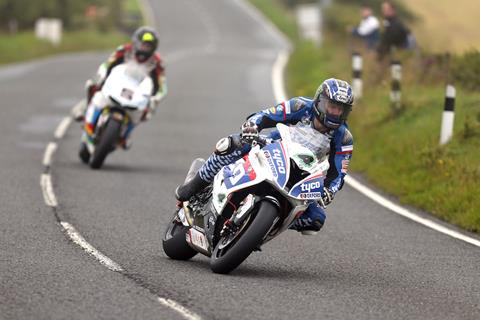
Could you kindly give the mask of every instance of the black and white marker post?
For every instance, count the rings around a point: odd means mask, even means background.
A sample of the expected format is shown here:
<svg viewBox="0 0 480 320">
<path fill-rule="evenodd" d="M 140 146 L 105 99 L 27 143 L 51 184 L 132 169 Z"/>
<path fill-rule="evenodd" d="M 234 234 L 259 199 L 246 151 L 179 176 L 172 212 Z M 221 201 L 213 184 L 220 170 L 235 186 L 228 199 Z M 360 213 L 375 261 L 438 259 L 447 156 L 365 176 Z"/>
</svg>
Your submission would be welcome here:
<svg viewBox="0 0 480 320">
<path fill-rule="evenodd" d="M 445 101 L 444 106 L 444 110 L 442 118 L 441 132 L 440 137 L 440 144 L 443 145 L 449 142 L 453 134 L 454 122 L 454 109 L 455 105 L 456 89 L 452 84 L 448 84 L 446 87 Z"/>
<path fill-rule="evenodd" d="M 392 108 L 396 111 L 400 110 L 401 106 L 401 88 L 402 70 L 402 66 L 400 61 L 396 60 L 392 60 L 391 65 L 391 89 L 390 96 L 391 104 Z"/>
<path fill-rule="evenodd" d="M 362 57 L 358 52 L 354 52 L 352 55 L 352 71 L 353 69 L 352 75 L 353 73 L 352 87 L 355 98 L 361 98 L 363 90 L 362 74 L 363 62 Z"/>
</svg>

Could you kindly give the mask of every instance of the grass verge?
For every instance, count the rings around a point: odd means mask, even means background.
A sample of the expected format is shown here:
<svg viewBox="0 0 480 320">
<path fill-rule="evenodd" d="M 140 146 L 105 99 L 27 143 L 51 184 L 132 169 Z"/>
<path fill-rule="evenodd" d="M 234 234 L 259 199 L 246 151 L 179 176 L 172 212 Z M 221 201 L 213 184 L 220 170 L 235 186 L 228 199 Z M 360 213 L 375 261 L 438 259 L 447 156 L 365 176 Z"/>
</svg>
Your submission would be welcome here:
<svg viewBox="0 0 480 320">
<path fill-rule="evenodd" d="M 73 52 L 90 50 L 111 49 L 128 40 L 126 36 L 120 33 L 101 33 L 94 31 L 77 31 L 73 32 L 64 32 L 61 44 L 56 47 L 47 41 L 41 40 L 36 38 L 33 32 L 22 32 L 13 36 L 7 35 L 0 35 L 0 64 L 4 64 L 34 59 L 54 54 L 69 52 Z"/>
<path fill-rule="evenodd" d="M 102 32 L 92 28 L 86 29 L 77 31 L 64 31 L 62 37 L 62 42 L 56 46 L 44 40 L 37 39 L 33 31 L 28 31 L 20 32 L 14 35 L 0 34 L 0 65 L 5 64 L 24 61 L 61 53 L 86 51 L 95 50 L 111 50 L 130 39 L 130 35 L 116 31 L 110 31 Z M 133 30 L 145 22 L 141 12 L 139 0 L 124 0 L 122 3 L 124 15 L 123 22 L 123 28 L 126 30 Z"/>
<path fill-rule="evenodd" d="M 389 106 L 389 71 L 380 67 L 372 58 L 367 56 L 365 63 L 365 83 L 364 98 L 358 100 L 350 117 L 349 123 L 355 138 L 355 149 L 352 165 L 352 171 L 363 174 L 369 181 L 387 192 L 396 196 L 401 203 L 415 206 L 431 213 L 444 220 L 474 232 L 480 232 L 480 141 L 480 94 L 458 88 L 454 136 L 450 143 L 442 147 L 438 146 L 444 96 L 444 83 L 422 80 L 416 65 L 411 62 L 412 58 L 405 57 L 405 76 L 402 85 L 404 110 L 395 116 Z M 263 0 L 258 7 L 274 22 L 283 21 L 279 27 L 291 39 L 295 46 L 287 70 L 287 87 L 290 94 L 312 96 L 317 86 L 326 78 L 333 77 L 350 79 L 351 71 L 350 54 L 343 35 L 326 33 L 324 45 L 320 48 L 316 48 L 310 43 L 298 39 L 295 27 L 290 26 L 294 18 L 275 0 Z M 333 7 L 334 12 L 349 10 L 345 7 L 338 8 Z M 255 6 L 260 0 L 250 0 Z M 352 14 L 356 14 L 357 9 L 352 7 Z M 287 25 L 284 20 L 291 21 Z"/>
</svg>

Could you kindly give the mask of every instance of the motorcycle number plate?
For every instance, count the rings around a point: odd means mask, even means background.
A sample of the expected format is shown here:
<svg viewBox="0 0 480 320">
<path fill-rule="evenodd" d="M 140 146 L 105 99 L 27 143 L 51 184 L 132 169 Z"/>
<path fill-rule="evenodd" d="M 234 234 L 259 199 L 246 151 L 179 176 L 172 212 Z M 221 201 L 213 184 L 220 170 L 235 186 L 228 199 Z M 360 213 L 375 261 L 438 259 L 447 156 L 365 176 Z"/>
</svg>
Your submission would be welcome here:
<svg viewBox="0 0 480 320">
<path fill-rule="evenodd" d="M 193 228 L 191 228 L 189 232 L 190 232 L 190 239 L 192 244 L 206 251 L 208 251 L 208 242 L 205 235 L 201 232 Z"/>
</svg>

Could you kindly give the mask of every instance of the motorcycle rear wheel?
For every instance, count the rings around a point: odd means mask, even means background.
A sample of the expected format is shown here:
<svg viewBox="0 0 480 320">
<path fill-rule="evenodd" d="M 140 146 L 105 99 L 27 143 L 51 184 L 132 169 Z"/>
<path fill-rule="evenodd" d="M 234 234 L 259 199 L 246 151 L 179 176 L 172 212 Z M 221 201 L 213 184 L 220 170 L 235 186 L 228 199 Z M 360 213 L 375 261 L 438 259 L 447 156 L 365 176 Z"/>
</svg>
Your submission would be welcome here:
<svg viewBox="0 0 480 320">
<path fill-rule="evenodd" d="M 226 239 L 222 238 L 217 243 L 210 259 L 210 267 L 213 272 L 222 274 L 226 274 L 232 271 L 240 265 L 262 242 L 267 233 L 273 225 L 278 216 L 277 209 L 273 204 L 267 201 L 263 201 L 260 206 L 253 220 L 249 218 L 250 224 L 240 230 L 241 234 L 237 235 L 235 239 L 229 244 L 223 247 L 221 242 Z"/>
<path fill-rule="evenodd" d="M 102 133 L 98 143 L 95 148 L 95 150 L 91 159 L 90 166 L 93 169 L 99 169 L 103 164 L 108 154 L 115 149 L 118 140 L 120 135 L 121 123 L 111 118 L 110 118 L 105 128 Z"/>
<path fill-rule="evenodd" d="M 198 252 L 190 247 L 186 240 L 186 233 L 188 232 L 188 228 L 180 223 L 176 221 L 176 214 L 170 222 L 165 233 L 164 237 L 162 241 L 164 251 L 167 256 L 172 259 L 177 260 L 188 260 L 195 256 Z"/>
</svg>

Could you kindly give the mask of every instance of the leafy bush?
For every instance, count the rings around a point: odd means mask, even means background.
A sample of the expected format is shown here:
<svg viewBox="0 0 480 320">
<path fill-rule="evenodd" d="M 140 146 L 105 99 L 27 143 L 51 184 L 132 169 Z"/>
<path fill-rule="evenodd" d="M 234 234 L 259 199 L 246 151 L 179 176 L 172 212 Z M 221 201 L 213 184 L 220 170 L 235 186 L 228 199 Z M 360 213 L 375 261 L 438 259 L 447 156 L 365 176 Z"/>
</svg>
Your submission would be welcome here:
<svg viewBox="0 0 480 320">
<path fill-rule="evenodd" d="M 454 62 L 453 60 L 452 76 L 455 82 L 462 86 L 463 88 L 476 91 L 480 90 L 480 53 L 478 50 L 474 50 L 464 54 L 464 55 L 455 57 Z"/>
</svg>

